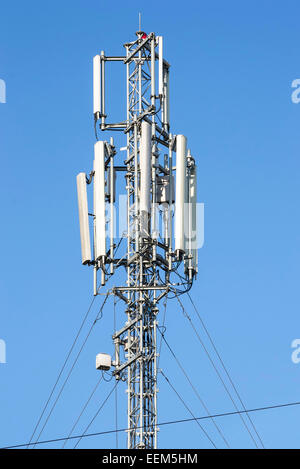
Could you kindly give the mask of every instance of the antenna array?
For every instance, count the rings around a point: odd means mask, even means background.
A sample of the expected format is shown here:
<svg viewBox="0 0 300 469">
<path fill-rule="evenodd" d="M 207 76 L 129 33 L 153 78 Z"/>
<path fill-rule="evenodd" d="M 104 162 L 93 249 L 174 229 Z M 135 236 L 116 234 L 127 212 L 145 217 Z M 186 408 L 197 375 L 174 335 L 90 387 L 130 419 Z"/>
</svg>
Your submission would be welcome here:
<svg viewBox="0 0 300 469">
<path fill-rule="evenodd" d="M 163 38 L 152 33 L 148 34 L 138 30 L 136 40 L 125 44 L 125 56 L 107 57 L 103 51 L 93 59 L 93 105 L 95 129 L 99 126 L 101 131 L 120 131 L 126 138 L 126 160 L 116 164 L 118 156 L 112 137 L 109 141 L 96 141 L 94 149 L 94 166 L 88 177 L 84 172 L 78 175 L 77 180 L 82 258 L 82 263 L 94 267 L 94 295 L 98 292 L 98 283 L 103 286 L 118 268 L 126 268 L 127 277 L 122 285 L 114 287 L 112 292 L 124 302 L 127 317 L 127 321 L 123 328 L 114 334 L 115 354 L 114 361 L 108 354 L 98 354 L 96 364 L 97 368 L 108 370 L 113 365 L 115 380 L 127 380 L 128 392 L 128 448 L 157 448 L 157 344 L 156 333 L 159 304 L 162 298 L 181 294 L 190 289 L 197 272 L 196 167 L 195 161 L 187 147 L 187 138 L 182 135 L 173 136 L 170 132 L 169 105 L 169 76 L 170 66 L 163 56 Z M 106 85 L 105 72 L 107 62 L 116 62 L 126 68 L 127 111 L 125 119 L 119 122 L 109 123 L 106 108 Z M 116 257 L 116 208 L 119 208 L 119 226 L 121 216 L 126 217 L 126 254 L 122 257 Z M 121 198 L 117 204 L 118 179 L 123 173 L 126 183 L 126 214 L 122 209 Z M 93 214 L 88 213 L 87 186 L 93 182 Z M 91 253 L 89 217 L 93 222 L 93 257 Z M 127 360 L 121 364 L 121 347 Z"/>
</svg>

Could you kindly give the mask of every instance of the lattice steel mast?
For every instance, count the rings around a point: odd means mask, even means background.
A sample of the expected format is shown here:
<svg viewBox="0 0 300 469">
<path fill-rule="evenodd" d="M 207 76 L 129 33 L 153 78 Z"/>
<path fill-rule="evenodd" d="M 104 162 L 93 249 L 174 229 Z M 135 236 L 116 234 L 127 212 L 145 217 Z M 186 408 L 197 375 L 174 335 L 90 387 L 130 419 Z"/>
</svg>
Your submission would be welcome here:
<svg viewBox="0 0 300 469">
<path fill-rule="evenodd" d="M 126 305 L 127 321 L 125 326 L 113 336 L 115 347 L 115 359 L 113 363 L 107 354 L 97 355 L 97 368 L 108 370 L 112 364 L 115 368 L 114 375 L 117 380 L 126 377 L 128 388 L 128 448 L 157 448 L 157 358 L 156 335 L 158 305 L 162 298 L 171 293 L 180 294 L 190 288 L 197 271 L 197 252 L 195 243 L 196 199 L 196 184 L 195 161 L 186 148 L 186 138 L 181 135 L 174 137 L 170 134 L 169 111 L 169 65 L 163 57 L 163 37 L 138 31 L 136 40 L 125 44 L 126 55 L 122 57 L 106 57 L 103 51 L 94 58 L 94 106 L 95 128 L 99 121 L 101 131 L 118 130 L 125 133 L 127 141 L 127 156 L 122 165 L 115 165 L 116 151 L 112 139 L 108 142 L 98 141 L 95 145 L 95 157 L 93 170 L 88 178 L 81 172 L 77 178 L 83 264 L 94 264 L 94 295 L 98 292 L 97 273 L 101 272 L 101 285 L 105 284 L 117 267 L 124 266 L 127 272 L 127 284 L 112 289 L 112 293 L 122 299 Z M 126 120 L 118 123 L 107 123 L 105 107 L 105 64 L 110 61 L 124 63 L 126 68 L 127 112 Z M 114 202 L 116 198 L 115 177 L 120 172 L 125 172 L 127 196 L 127 251 L 124 257 L 116 258 Z M 86 190 L 85 180 L 89 184 L 94 178 L 94 256 L 91 255 Z M 173 230 L 173 206 L 175 198 L 173 155 L 176 150 L 176 218 Z M 124 364 L 120 362 L 120 347 L 124 348 L 127 360 Z M 105 202 L 109 204 L 107 220 Z M 175 229 L 175 248 L 173 248 L 173 233 Z M 105 240 L 109 237 L 109 250 Z M 178 271 L 183 263 L 183 272 Z M 174 274 L 177 279 L 170 280 Z"/>
</svg>

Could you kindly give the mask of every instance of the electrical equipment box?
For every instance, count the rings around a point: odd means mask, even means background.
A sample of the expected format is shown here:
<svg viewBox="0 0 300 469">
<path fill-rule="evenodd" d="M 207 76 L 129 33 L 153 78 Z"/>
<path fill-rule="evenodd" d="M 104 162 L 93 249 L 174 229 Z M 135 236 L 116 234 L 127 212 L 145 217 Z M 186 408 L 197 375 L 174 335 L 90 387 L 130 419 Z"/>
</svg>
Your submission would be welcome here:
<svg viewBox="0 0 300 469">
<path fill-rule="evenodd" d="M 111 356 L 108 354 L 102 353 L 98 353 L 96 357 L 96 369 L 99 370 L 103 370 L 108 371 L 111 367 L 112 363 Z"/>
</svg>

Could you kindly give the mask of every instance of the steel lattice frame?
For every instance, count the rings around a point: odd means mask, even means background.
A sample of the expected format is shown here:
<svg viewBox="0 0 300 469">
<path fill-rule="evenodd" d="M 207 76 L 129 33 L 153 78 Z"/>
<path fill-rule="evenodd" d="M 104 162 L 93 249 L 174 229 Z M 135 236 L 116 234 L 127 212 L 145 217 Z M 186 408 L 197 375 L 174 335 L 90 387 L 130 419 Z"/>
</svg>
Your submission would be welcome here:
<svg viewBox="0 0 300 469">
<path fill-rule="evenodd" d="M 155 267 L 150 266 L 153 248 L 149 240 L 140 236 L 141 230 L 141 221 L 139 217 L 139 172 L 140 119 L 142 115 L 150 106 L 151 94 L 151 75 L 149 71 L 149 60 L 151 64 L 151 52 L 144 48 L 138 51 L 138 60 L 132 59 L 127 64 L 127 126 L 130 130 L 127 134 L 127 182 L 128 204 L 128 256 L 127 285 L 137 289 L 128 291 L 128 301 L 129 305 L 127 309 L 128 322 L 133 322 L 139 315 L 141 319 L 132 326 L 128 331 L 127 339 L 128 361 L 139 356 L 127 369 L 128 393 L 128 448 L 151 448 L 156 447 L 157 436 L 156 419 L 157 415 L 156 402 L 156 383 L 157 379 L 156 358 L 156 322 L 155 291 L 144 289 L 155 284 Z M 139 44 L 141 34 L 137 42 L 132 45 L 126 45 L 127 58 Z M 137 253 L 139 254 L 131 264 L 130 259 Z M 155 122 L 154 116 L 151 122 Z M 156 188 L 152 188 L 153 194 Z"/>
<path fill-rule="evenodd" d="M 127 279 L 126 286 L 113 287 L 113 293 L 126 302 L 127 324 L 113 336 L 116 349 L 115 369 L 114 374 L 117 380 L 126 378 L 128 387 L 128 449 L 151 449 L 157 447 L 157 350 L 156 337 L 158 306 L 161 299 L 170 292 L 176 292 L 176 286 L 192 284 L 190 280 L 179 275 L 179 282 L 170 284 L 170 274 L 177 271 L 179 265 L 184 258 L 184 253 L 174 252 L 172 248 L 172 233 L 173 177 L 172 154 L 175 140 L 169 132 L 168 91 L 169 64 L 162 58 L 162 38 L 150 33 L 137 32 L 137 39 L 133 42 L 125 44 L 126 53 L 125 57 L 106 57 L 103 51 L 99 57 L 101 68 L 101 100 L 100 111 L 95 114 L 95 125 L 99 118 L 101 130 L 119 130 L 127 135 L 127 156 L 123 166 L 115 167 L 119 171 L 126 170 L 127 208 L 127 247 L 126 260 L 114 258 L 113 236 L 111 234 L 110 253 L 103 256 L 102 263 L 94 262 L 94 294 L 97 294 L 97 270 L 102 270 L 101 281 L 104 286 L 107 277 L 106 264 L 111 264 L 111 274 L 120 264 L 127 268 Z M 125 122 L 107 124 L 105 109 L 105 61 L 123 62 L 126 66 L 127 114 Z M 151 135 L 151 144 L 148 150 L 151 163 L 150 186 L 151 214 L 145 215 L 145 211 L 140 210 L 141 174 L 140 156 L 142 124 L 145 120 L 148 124 L 147 128 Z M 164 222 L 164 234 L 159 238 L 159 228 L 157 224 L 157 208 L 158 181 L 162 180 L 161 174 L 168 179 L 168 193 L 165 197 L 165 207 L 160 206 Z M 113 173 L 115 149 L 113 144 L 107 146 L 110 150 L 106 164 L 111 170 L 111 192 L 113 185 Z M 124 347 L 127 358 L 126 363 L 120 364 L 120 346 Z M 156 63 L 159 63 L 159 93 L 156 94 Z M 112 207 L 113 196 L 110 201 Z M 163 159 L 162 165 L 158 162 Z"/>
</svg>

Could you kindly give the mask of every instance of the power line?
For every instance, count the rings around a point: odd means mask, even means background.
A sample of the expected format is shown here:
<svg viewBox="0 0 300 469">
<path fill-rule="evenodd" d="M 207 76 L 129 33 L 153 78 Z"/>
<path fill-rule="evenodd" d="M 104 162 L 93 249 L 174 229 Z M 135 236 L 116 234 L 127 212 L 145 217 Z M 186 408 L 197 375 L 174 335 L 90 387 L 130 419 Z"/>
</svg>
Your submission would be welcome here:
<svg viewBox="0 0 300 469">
<path fill-rule="evenodd" d="M 193 322 L 188 314 L 185 309 L 182 303 L 178 297 L 177 294 L 175 294 L 178 301 L 182 309 L 184 316 L 187 318 L 191 325 L 198 339 L 204 350 L 204 351 L 213 367 L 219 378 L 225 390 L 234 406 L 242 421 L 249 435 L 257 448 L 258 448 L 258 445 L 249 428 L 243 417 L 242 413 L 240 413 L 238 408 L 231 394 L 213 360 L 210 355 L 209 351 L 208 351 L 199 335 L 195 326 Z"/>
<path fill-rule="evenodd" d="M 210 413 L 205 403 L 194 386 L 182 365 L 169 344 L 165 338 L 164 333 L 161 332 L 159 327 L 158 329 L 161 335 L 162 339 L 173 356 L 179 367 L 185 376 L 197 397 L 200 402 L 208 415 L 210 414 Z M 213 418 L 211 420 L 215 427 L 218 432 L 228 448 L 230 448 L 229 444 L 226 439 L 223 433 L 216 423 Z"/>
<path fill-rule="evenodd" d="M 98 320 L 102 318 L 102 311 L 105 304 L 108 298 L 109 292 L 108 290 L 107 292 L 100 309 L 88 332 L 82 345 L 76 357 L 66 378 L 50 411 L 38 436 L 36 442 L 37 443 L 44 429 L 48 422 L 53 411 L 56 406 L 59 399 L 68 380 L 75 366 L 84 347 L 89 337 L 94 326 Z"/>
<path fill-rule="evenodd" d="M 207 416 L 195 417 L 187 419 L 179 419 L 171 421 L 161 422 L 156 424 L 157 427 L 162 426 L 175 424 L 192 422 L 196 420 L 204 420 L 214 418 L 224 417 L 247 413 L 251 413 L 277 409 L 291 407 L 300 405 L 300 401 L 274 405 L 273 405 L 256 408 L 249 409 L 237 411 L 227 412 L 220 413 Z M 120 429 L 117 429 L 81 435 L 72 436 L 67 439 L 74 439 L 112 434 L 116 432 L 125 432 L 129 430 L 128 428 L 124 428 Z M 64 441 L 67 437 L 61 437 L 63 438 L 58 438 L 40 441 L 36 443 L 27 443 L 2 447 L 0 449 L 10 449 L 28 446 L 28 445 L 43 444 L 55 442 Z"/>
<path fill-rule="evenodd" d="M 238 398 L 243 408 L 243 410 L 247 410 L 242 399 L 228 371 L 220 354 L 217 349 L 215 344 L 197 308 L 194 302 L 191 297 L 190 293 L 188 291 L 188 296 L 198 317 L 205 332 L 217 356 L 220 361 L 221 365 L 225 372 Z M 264 444 L 261 437 L 258 432 L 256 427 L 250 416 L 246 413 L 247 416 L 263 448 L 265 448 Z"/>
<path fill-rule="evenodd" d="M 216 450 L 217 448 L 214 442 L 203 427 L 198 421 L 192 412 L 183 399 L 177 391 L 170 381 L 163 372 L 161 369 L 160 371 L 162 375 L 173 390 L 176 394 L 185 407 L 192 416 L 194 421 L 196 422 L 202 431 L 211 443 Z"/>
</svg>

